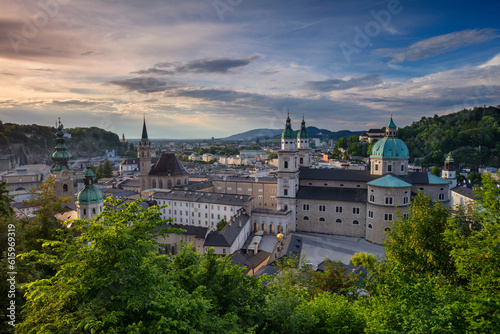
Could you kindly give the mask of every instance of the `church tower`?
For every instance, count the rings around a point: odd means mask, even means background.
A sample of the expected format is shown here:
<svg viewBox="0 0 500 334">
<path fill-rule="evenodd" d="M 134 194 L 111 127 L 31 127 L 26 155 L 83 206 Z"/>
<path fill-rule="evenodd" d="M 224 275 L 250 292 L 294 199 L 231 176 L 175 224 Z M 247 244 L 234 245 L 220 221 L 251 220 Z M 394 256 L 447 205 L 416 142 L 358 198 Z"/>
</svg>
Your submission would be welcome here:
<svg viewBox="0 0 500 334">
<path fill-rule="evenodd" d="M 442 170 L 441 177 L 446 180 L 450 182 L 450 186 L 449 188 L 450 190 L 456 187 L 457 185 L 456 173 L 454 165 L 454 160 L 452 157 L 451 152 L 450 152 L 445 160 L 444 166 Z"/>
<path fill-rule="evenodd" d="M 370 158 L 370 175 L 379 175 L 381 176 L 387 174 L 402 175 L 400 176 L 408 175 L 408 162 L 410 157 L 408 148 L 404 142 L 401 139 L 397 138 L 397 127 L 393 121 L 392 112 L 390 121 L 385 130 L 385 137 L 377 141 L 372 148 Z"/>
<path fill-rule="evenodd" d="M 84 188 L 77 194 L 76 207 L 77 214 L 79 219 L 92 219 L 101 212 L 103 211 L 103 192 L 94 186 L 94 174 L 91 168 L 91 165 L 87 165 L 87 168 L 84 175 Z"/>
<path fill-rule="evenodd" d="M 138 149 L 139 166 L 140 172 L 139 178 L 141 187 L 140 186 L 141 191 L 142 191 L 151 187 L 150 181 L 148 177 L 149 173 L 151 169 L 151 144 L 148 138 L 147 130 L 145 120 L 145 116 L 144 118 L 143 127 L 141 140 Z"/>
<path fill-rule="evenodd" d="M 56 145 L 55 150 L 51 156 L 52 160 L 54 161 L 54 165 L 51 169 L 51 172 L 55 180 L 55 189 L 57 197 L 64 197 L 71 196 L 72 199 L 75 195 L 74 182 L 74 171 L 69 162 L 72 156 L 67 150 L 65 143 L 63 126 L 59 119 L 58 130 L 56 134 Z M 67 204 L 72 207 L 74 203 L 73 201 Z"/>
<path fill-rule="evenodd" d="M 291 122 L 289 114 L 286 121 L 286 126 L 282 134 L 281 145 L 281 149 L 278 153 L 278 159 L 279 163 L 277 175 L 278 187 L 278 194 L 277 198 L 278 202 L 278 211 L 290 212 L 290 223 L 288 231 L 294 232 L 296 228 L 296 194 L 299 184 L 299 173 L 297 143 L 297 139 L 291 127 Z"/>
<path fill-rule="evenodd" d="M 310 153 L 310 149 L 309 138 L 306 129 L 306 128 L 304 117 L 304 115 L 301 124 L 301 128 L 297 136 L 297 142 L 299 161 L 299 167 L 310 167 L 310 162 L 311 158 Z"/>
</svg>

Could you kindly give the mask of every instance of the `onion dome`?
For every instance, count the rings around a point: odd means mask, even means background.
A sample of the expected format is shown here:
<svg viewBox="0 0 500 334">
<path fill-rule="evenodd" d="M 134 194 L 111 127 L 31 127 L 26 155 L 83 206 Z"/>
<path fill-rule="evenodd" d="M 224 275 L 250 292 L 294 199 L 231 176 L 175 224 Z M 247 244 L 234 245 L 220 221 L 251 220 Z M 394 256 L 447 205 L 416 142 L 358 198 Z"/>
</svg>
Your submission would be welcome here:
<svg viewBox="0 0 500 334">
<path fill-rule="evenodd" d="M 51 169 L 51 172 L 56 173 L 62 170 L 66 170 L 73 171 L 72 167 L 70 166 L 69 161 L 72 156 L 67 150 L 64 137 L 63 125 L 59 121 L 59 126 L 56 135 L 56 145 L 55 150 L 51 157 L 55 164 Z"/>
<path fill-rule="evenodd" d="M 76 203 L 81 205 L 82 204 L 91 204 L 103 202 L 103 195 L 102 191 L 94 186 L 94 174 L 91 168 L 91 165 L 87 165 L 87 168 L 84 175 L 84 188 L 77 194 L 77 198 Z"/>
<path fill-rule="evenodd" d="M 286 126 L 283 132 L 282 133 L 282 139 L 294 139 L 294 132 L 291 127 L 291 121 L 288 113 L 288 116 L 286 120 Z"/>
<path fill-rule="evenodd" d="M 301 128 L 299 132 L 297 137 L 300 141 L 300 139 L 305 139 L 309 138 L 307 133 L 305 124 L 304 115 L 301 124 Z"/>
</svg>

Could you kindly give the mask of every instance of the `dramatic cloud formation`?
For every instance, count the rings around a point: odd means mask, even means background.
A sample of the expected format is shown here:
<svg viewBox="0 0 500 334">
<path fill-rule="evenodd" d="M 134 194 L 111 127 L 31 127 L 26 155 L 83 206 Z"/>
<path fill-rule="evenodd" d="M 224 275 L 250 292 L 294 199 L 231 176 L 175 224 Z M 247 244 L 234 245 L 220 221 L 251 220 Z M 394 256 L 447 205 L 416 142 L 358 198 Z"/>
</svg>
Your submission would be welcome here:
<svg viewBox="0 0 500 334">
<path fill-rule="evenodd" d="M 454 50 L 467 45 L 477 44 L 499 37 L 496 29 L 471 29 L 455 32 L 434 37 L 414 43 L 407 49 L 378 49 L 377 52 L 387 57 L 391 57 L 392 58 L 391 62 L 396 63 L 407 61 L 414 61 L 435 56 L 439 54 Z"/>
<path fill-rule="evenodd" d="M 357 87 L 366 87 L 378 85 L 382 82 L 380 79 L 380 75 L 376 74 L 368 74 L 366 75 L 345 80 L 339 79 L 331 79 L 320 81 L 310 81 L 306 82 L 304 86 L 306 89 L 314 91 L 327 92 L 338 90 L 345 90 Z"/>
<path fill-rule="evenodd" d="M 259 58 L 259 56 L 252 56 L 242 59 L 219 58 L 213 59 L 200 59 L 191 61 L 185 64 L 166 62 L 158 63 L 152 68 L 135 72 L 132 73 L 136 74 L 163 74 L 170 75 L 188 73 L 215 73 L 224 74 L 228 73 L 233 69 L 243 67 L 248 65 L 253 61 Z"/>
<path fill-rule="evenodd" d="M 120 80 L 111 80 L 106 83 L 116 85 L 121 87 L 128 91 L 136 91 L 144 94 L 156 92 L 161 92 L 166 91 L 185 86 L 185 84 L 173 81 L 168 81 L 152 77 L 137 77 L 133 78 Z"/>
</svg>

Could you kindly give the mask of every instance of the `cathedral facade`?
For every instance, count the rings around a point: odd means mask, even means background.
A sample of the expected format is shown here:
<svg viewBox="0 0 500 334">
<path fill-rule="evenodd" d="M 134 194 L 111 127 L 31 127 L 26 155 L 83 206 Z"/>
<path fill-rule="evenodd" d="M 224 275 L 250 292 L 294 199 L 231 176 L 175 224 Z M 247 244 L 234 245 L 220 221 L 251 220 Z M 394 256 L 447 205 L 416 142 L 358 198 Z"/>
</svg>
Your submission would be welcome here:
<svg viewBox="0 0 500 334">
<path fill-rule="evenodd" d="M 277 176 L 278 181 L 277 211 L 287 218 L 285 223 L 287 232 L 298 231 L 341 235 L 364 238 L 371 242 L 381 244 L 392 225 L 393 221 L 406 214 L 411 197 L 420 192 L 427 194 L 434 200 L 440 202 L 448 202 L 450 182 L 427 172 L 408 172 L 408 164 L 410 156 L 406 144 L 397 137 L 397 128 L 391 117 L 383 138 L 376 142 L 372 149 L 370 157 L 370 169 L 365 171 L 337 169 L 315 169 L 310 166 L 309 142 L 304 120 L 302 120 L 301 129 L 295 138 L 288 116 L 281 140 L 281 149 L 278 153 L 279 164 Z M 253 226 L 260 227 L 259 222 L 255 221 Z"/>
</svg>

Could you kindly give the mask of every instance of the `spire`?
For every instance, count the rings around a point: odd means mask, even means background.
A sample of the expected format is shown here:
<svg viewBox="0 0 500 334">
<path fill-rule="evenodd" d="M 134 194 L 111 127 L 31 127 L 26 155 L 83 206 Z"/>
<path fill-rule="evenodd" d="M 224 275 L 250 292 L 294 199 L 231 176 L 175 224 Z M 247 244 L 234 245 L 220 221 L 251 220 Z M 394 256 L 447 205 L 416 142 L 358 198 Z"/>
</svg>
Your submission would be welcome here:
<svg viewBox="0 0 500 334">
<path fill-rule="evenodd" d="M 289 111 L 288 114 L 286 121 L 286 125 L 284 130 L 282 134 L 282 139 L 293 139 L 294 137 L 294 133 L 291 127 L 291 121 L 289 115 Z"/>
<path fill-rule="evenodd" d="M 297 137 L 299 140 L 302 139 L 307 139 L 308 137 L 308 136 L 305 123 L 304 114 L 303 117 L 301 124 L 301 128 L 299 132 Z"/>
<path fill-rule="evenodd" d="M 146 125 L 145 120 L 145 114 L 144 116 L 144 120 L 142 134 L 141 140 L 145 140 L 148 141 L 148 137 Z"/>
<path fill-rule="evenodd" d="M 388 138 L 393 138 L 397 136 L 397 127 L 393 121 L 392 111 L 391 114 L 390 120 L 386 128 L 385 133 L 385 137 Z"/>
<path fill-rule="evenodd" d="M 393 116 L 391 111 L 390 121 L 388 125 L 389 128 L 395 128 L 397 127 L 393 121 Z"/>
<path fill-rule="evenodd" d="M 65 143 L 63 127 L 59 117 L 59 123 L 58 130 L 56 134 L 56 145 L 55 150 L 51 156 L 51 157 L 55 164 L 51 169 L 51 173 L 57 173 L 62 170 L 66 170 L 73 171 L 72 167 L 70 166 L 69 161 L 72 156 L 67 150 Z"/>
</svg>

